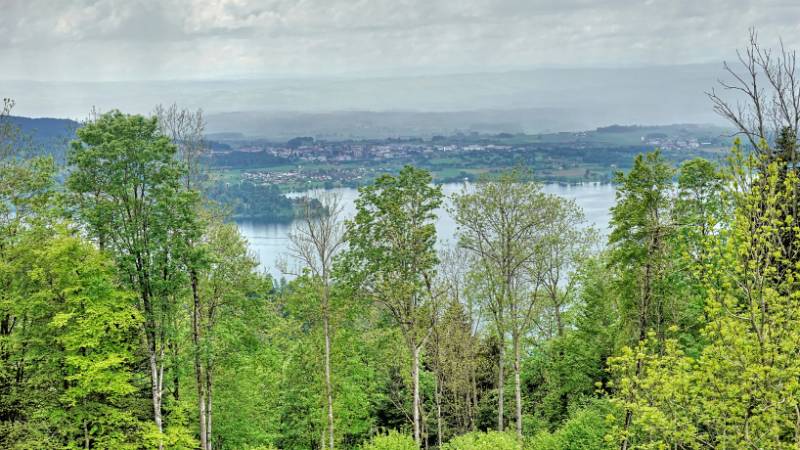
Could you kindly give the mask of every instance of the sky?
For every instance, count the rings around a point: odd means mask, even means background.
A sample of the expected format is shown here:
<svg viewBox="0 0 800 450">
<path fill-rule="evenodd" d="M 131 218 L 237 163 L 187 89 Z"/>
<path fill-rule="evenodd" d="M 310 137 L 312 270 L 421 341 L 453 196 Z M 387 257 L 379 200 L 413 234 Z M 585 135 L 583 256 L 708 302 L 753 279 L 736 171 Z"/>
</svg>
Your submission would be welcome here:
<svg viewBox="0 0 800 450">
<path fill-rule="evenodd" d="M 781 36 L 788 48 L 800 48 L 800 2 L 794 0 L 53 0 L 0 0 L 0 94 L 17 100 L 16 114 L 84 118 L 92 107 L 146 113 L 157 103 L 173 103 L 218 114 L 230 112 L 437 111 L 559 109 L 565 120 L 549 123 L 548 127 L 634 122 L 638 123 L 706 121 L 715 120 L 704 95 L 723 74 L 721 61 L 735 59 L 735 49 L 745 45 L 750 27 L 756 28 L 763 43 L 774 46 Z"/>
<path fill-rule="evenodd" d="M 800 3 L 791 0 L 342 0 L 0 0 L 0 35 L 6 43 L 0 47 L 1 79 L 52 81 L 91 81 L 208 79 L 252 77 L 365 76 L 404 73 L 423 74 L 522 69 L 545 67 L 615 67 L 716 62 L 729 57 L 744 43 L 747 27 L 756 26 L 768 42 L 780 35 L 791 45 L 800 40 Z"/>
</svg>

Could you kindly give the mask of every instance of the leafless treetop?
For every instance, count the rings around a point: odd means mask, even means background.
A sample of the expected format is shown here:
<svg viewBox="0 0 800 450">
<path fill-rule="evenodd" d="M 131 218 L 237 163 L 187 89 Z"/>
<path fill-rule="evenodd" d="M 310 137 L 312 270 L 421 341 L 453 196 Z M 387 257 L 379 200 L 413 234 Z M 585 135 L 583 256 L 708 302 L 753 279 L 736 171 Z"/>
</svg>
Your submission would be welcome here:
<svg viewBox="0 0 800 450">
<path fill-rule="evenodd" d="M 759 44 L 757 32 L 751 28 L 747 47 L 737 51 L 739 65 L 735 68 L 725 61 L 724 68 L 732 80 L 719 80 L 721 90 L 713 89 L 707 93 L 713 104 L 715 111 L 735 126 L 737 135 L 744 135 L 752 148 L 771 153 L 770 145 L 784 129 L 790 129 L 796 137 L 800 121 L 800 80 L 798 80 L 796 51 L 787 49 L 781 41 L 777 49 L 764 48 Z M 765 148 L 762 141 L 768 144 Z"/>
</svg>

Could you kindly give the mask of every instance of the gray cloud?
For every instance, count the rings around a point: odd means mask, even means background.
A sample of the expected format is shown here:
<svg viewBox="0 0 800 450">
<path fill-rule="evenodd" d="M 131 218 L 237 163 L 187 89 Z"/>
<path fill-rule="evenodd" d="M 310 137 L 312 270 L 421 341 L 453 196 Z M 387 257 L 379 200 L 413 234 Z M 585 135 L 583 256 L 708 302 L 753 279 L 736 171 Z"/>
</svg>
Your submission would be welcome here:
<svg viewBox="0 0 800 450">
<path fill-rule="evenodd" d="M 79 80 L 189 79 L 249 76 L 293 76 L 461 72 L 556 66 L 605 67 L 709 62 L 724 59 L 743 43 L 748 26 L 757 26 L 766 41 L 774 41 L 780 34 L 789 45 L 797 45 L 800 38 L 800 6 L 796 1 L 776 0 L 558 0 L 160 0 L 83 0 L 67 1 L 35 0 L 0 0 L 0 35 L 6 43 L 0 50 L 0 79 Z"/>
</svg>

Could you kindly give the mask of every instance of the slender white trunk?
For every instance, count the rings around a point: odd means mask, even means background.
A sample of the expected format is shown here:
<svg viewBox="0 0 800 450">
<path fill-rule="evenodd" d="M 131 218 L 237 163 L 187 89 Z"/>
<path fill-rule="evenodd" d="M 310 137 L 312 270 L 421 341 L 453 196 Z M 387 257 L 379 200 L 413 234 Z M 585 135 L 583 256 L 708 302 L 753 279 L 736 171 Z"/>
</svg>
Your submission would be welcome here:
<svg viewBox="0 0 800 450">
<path fill-rule="evenodd" d="M 212 382 L 212 377 L 210 365 L 207 365 L 206 370 L 206 388 L 207 406 L 206 410 L 207 418 L 207 427 L 206 431 L 207 435 L 207 442 L 208 450 L 212 450 Z"/>
<path fill-rule="evenodd" d="M 420 409 L 419 373 L 419 353 L 420 349 L 412 342 L 412 367 L 413 401 L 413 422 L 414 438 L 417 444 L 421 446 Z"/>
<path fill-rule="evenodd" d="M 192 337 L 194 357 L 195 378 L 198 396 L 199 428 L 201 450 L 208 450 L 207 415 L 207 404 L 205 394 L 206 383 L 204 379 L 203 368 L 201 357 L 201 335 L 200 324 L 201 306 L 200 302 L 198 281 L 196 273 L 192 271 L 191 276 L 193 299 L 192 322 Z"/>
<path fill-rule="evenodd" d="M 334 436 L 335 436 L 334 429 L 333 393 L 331 375 L 331 347 L 330 324 L 328 308 L 326 303 L 323 319 L 325 344 L 325 377 L 327 408 L 327 426 L 328 432 L 329 448 L 333 450 L 335 445 Z"/>
<path fill-rule="evenodd" d="M 161 395 L 159 369 L 155 351 L 151 348 L 149 351 L 149 362 L 151 374 L 151 390 L 154 416 L 154 421 L 159 434 L 163 433 L 163 424 L 161 410 Z M 159 449 L 163 449 L 163 441 L 159 437 Z"/>
<path fill-rule="evenodd" d="M 504 340 L 501 336 L 500 341 L 500 345 L 498 359 L 498 431 L 504 431 L 504 380 L 505 376 L 504 369 L 504 362 L 505 356 L 504 345 Z"/>
<path fill-rule="evenodd" d="M 88 429 L 88 422 L 85 420 L 83 420 L 84 444 L 85 442 L 84 449 L 89 450 L 91 446 L 89 430 Z"/>
<path fill-rule="evenodd" d="M 520 374 L 521 370 L 520 345 L 520 339 L 517 334 L 514 338 L 514 373 L 515 383 L 516 429 L 518 439 L 522 440 L 522 406 L 521 383 Z"/>
<path fill-rule="evenodd" d="M 442 398 L 441 381 L 437 373 L 436 381 L 437 381 L 435 393 L 436 395 L 435 402 L 436 400 L 437 414 L 437 447 L 441 449 L 442 443 L 443 426 L 442 423 Z"/>
</svg>

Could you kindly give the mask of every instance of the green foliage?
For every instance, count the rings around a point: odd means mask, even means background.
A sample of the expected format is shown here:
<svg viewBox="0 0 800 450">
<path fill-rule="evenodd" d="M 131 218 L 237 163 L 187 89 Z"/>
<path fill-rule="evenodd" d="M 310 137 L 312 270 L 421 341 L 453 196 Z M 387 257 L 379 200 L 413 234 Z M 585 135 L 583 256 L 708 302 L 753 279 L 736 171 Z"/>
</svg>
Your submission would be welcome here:
<svg viewBox="0 0 800 450">
<path fill-rule="evenodd" d="M 442 450 L 520 450 L 522 446 L 513 434 L 491 431 L 487 432 L 471 432 L 454 438 L 442 446 Z"/>
<path fill-rule="evenodd" d="M 231 213 L 234 218 L 275 222 L 289 222 L 296 217 L 296 204 L 282 193 L 278 185 L 265 185 L 246 182 L 231 184 L 219 182 L 210 188 L 207 193 L 209 198 L 231 209 Z M 313 208 L 319 208 L 319 201 L 314 201 Z"/>
<path fill-rule="evenodd" d="M 793 206 L 797 197 L 798 179 L 795 169 L 782 172 L 777 162 L 766 164 L 745 157 L 736 148 L 729 173 L 730 194 L 736 207 L 734 223 L 707 239 L 706 250 L 710 256 L 696 265 L 694 272 L 702 279 L 706 296 L 704 338 L 708 342 L 697 357 L 688 356 L 678 340 L 669 338 L 661 349 L 652 336 L 608 362 L 618 381 L 614 403 L 630 412 L 634 426 L 614 429 L 616 437 L 629 440 L 634 448 L 661 448 L 665 446 L 689 448 L 710 447 L 724 449 L 751 447 L 767 449 L 793 449 L 799 444 L 796 431 L 797 399 L 800 393 L 798 360 L 786 349 L 795 348 L 800 324 L 796 315 L 797 289 L 796 240 L 787 245 L 786 237 L 795 233 Z"/>
<path fill-rule="evenodd" d="M 617 448 L 616 444 L 608 441 L 605 436 L 609 431 L 609 425 L 607 416 L 611 413 L 612 409 L 606 402 L 597 401 L 575 411 L 573 415 L 556 431 L 552 433 L 544 431 L 537 434 L 525 445 L 525 450 L 609 450 Z"/>
<path fill-rule="evenodd" d="M 14 271 L 7 293 L 15 304 L 9 312 L 24 328 L 24 332 L 8 342 L 19 351 L 9 363 L 24 371 L 18 373 L 7 400 L 17 399 L 22 415 L 16 417 L 25 429 L 17 442 L 5 442 L 8 447 L 32 448 L 47 442 L 62 442 L 65 448 L 81 448 L 86 441 L 101 448 L 137 448 L 145 428 L 137 413 L 133 370 L 136 336 L 142 319 L 135 307 L 132 295 L 116 288 L 115 272 L 109 260 L 86 242 L 71 236 L 59 225 L 55 230 L 31 229 L 22 234 L 13 253 L 6 253 L 8 268 Z"/>
<path fill-rule="evenodd" d="M 154 412 L 153 417 L 158 431 L 168 433 L 162 438 L 167 439 L 183 434 L 171 432 L 182 427 L 163 424 L 164 410 L 165 373 L 178 368 L 168 368 L 167 348 L 174 354 L 180 330 L 180 301 L 191 279 L 195 281 L 197 272 L 206 262 L 202 251 L 194 245 L 202 236 L 203 222 L 198 215 L 199 197 L 197 192 L 184 188 L 185 167 L 176 160 L 176 146 L 159 131 L 157 119 L 113 111 L 102 115 L 77 131 L 78 139 L 70 144 L 69 164 L 73 167 L 66 182 L 76 217 L 100 248 L 114 256 L 121 280 L 138 296 L 136 304 L 143 318 L 144 349 L 147 356 L 149 383 L 142 388 L 149 389 Z M 184 438 L 176 438 L 175 445 L 184 446 Z M 167 405 L 175 409 L 180 405 Z"/>
<path fill-rule="evenodd" d="M 436 240 L 435 211 L 441 204 L 441 188 L 430 185 L 432 176 L 427 172 L 406 165 L 398 176 L 382 175 L 372 184 L 359 189 L 360 195 L 356 202 L 356 216 L 347 226 L 347 238 L 350 248 L 344 261 L 347 269 L 360 278 L 359 282 L 373 288 L 379 300 L 391 302 L 389 296 L 413 302 L 425 288 L 426 279 L 430 280 L 438 260 L 434 247 Z"/>
<path fill-rule="evenodd" d="M 368 442 L 361 447 L 361 450 L 419 450 L 419 446 L 415 442 L 413 438 L 407 435 L 399 433 L 396 431 L 392 430 L 384 435 L 378 435 L 374 437 Z"/>
</svg>

